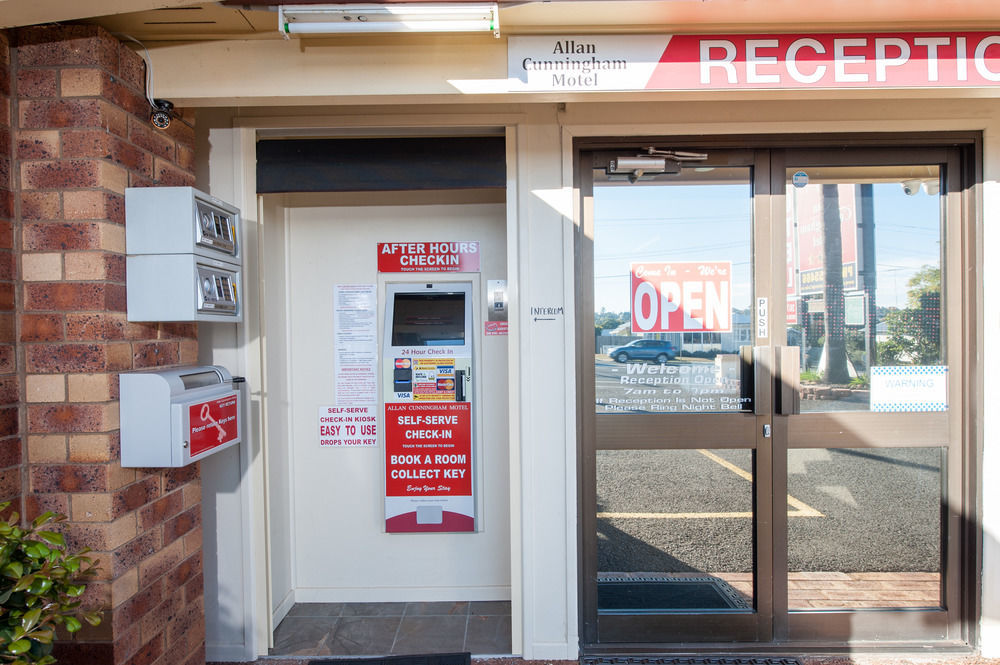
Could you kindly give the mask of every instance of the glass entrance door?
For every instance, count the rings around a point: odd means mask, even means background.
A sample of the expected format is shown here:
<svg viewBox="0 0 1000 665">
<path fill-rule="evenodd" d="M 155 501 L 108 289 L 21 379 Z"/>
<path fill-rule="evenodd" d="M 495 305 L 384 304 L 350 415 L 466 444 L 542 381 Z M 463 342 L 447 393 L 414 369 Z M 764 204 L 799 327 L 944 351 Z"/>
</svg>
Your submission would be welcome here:
<svg viewBox="0 0 1000 665">
<path fill-rule="evenodd" d="M 958 151 L 944 149 L 823 151 L 753 150 L 657 151 L 624 148 L 581 153 L 583 220 L 580 237 L 582 500 L 582 636 L 591 647 L 796 643 L 830 646 L 859 642 L 962 641 L 963 519 L 970 505 L 963 475 L 962 400 L 964 338 L 961 222 L 963 213 Z"/>
</svg>

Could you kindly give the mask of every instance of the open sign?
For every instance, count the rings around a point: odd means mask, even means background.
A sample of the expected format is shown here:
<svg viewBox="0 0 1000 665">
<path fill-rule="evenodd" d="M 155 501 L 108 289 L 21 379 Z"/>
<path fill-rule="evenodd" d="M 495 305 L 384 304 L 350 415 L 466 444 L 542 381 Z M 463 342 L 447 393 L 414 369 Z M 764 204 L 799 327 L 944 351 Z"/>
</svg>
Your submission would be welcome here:
<svg viewBox="0 0 1000 665">
<path fill-rule="evenodd" d="M 631 285 L 631 328 L 633 333 L 678 332 L 731 332 L 731 262 L 630 263 Z"/>
</svg>

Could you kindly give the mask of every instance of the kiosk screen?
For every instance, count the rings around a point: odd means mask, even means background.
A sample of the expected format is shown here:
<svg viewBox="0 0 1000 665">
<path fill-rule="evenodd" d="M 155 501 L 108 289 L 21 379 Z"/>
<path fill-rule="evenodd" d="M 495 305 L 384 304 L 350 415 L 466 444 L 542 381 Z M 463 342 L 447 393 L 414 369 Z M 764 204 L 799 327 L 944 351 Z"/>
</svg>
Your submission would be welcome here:
<svg viewBox="0 0 1000 665">
<path fill-rule="evenodd" d="M 394 301 L 391 340 L 392 346 L 465 346 L 466 333 L 465 328 L 465 293 L 394 293 Z"/>
</svg>

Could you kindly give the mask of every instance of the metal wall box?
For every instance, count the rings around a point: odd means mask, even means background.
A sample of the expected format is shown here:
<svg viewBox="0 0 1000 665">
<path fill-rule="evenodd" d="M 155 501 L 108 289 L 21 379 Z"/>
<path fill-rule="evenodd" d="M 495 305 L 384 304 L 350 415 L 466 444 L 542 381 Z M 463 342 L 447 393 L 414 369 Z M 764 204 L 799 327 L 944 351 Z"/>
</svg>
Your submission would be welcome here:
<svg viewBox="0 0 1000 665">
<path fill-rule="evenodd" d="M 241 442 L 241 393 L 234 385 L 231 374 L 222 366 L 197 366 L 120 374 L 121 442 L 121 463 L 123 467 L 181 467 L 237 444 Z"/>
<path fill-rule="evenodd" d="M 193 321 L 242 322 L 242 258 L 240 238 L 240 211 L 231 205 L 191 187 L 126 188 L 126 245 L 127 315 L 128 321 Z"/>
<path fill-rule="evenodd" d="M 180 254 L 193 253 L 212 258 L 237 263 L 242 261 L 240 238 L 240 211 L 232 205 L 191 187 L 150 187 L 146 188 L 127 188 L 125 194 L 126 216 L 126 254 Z"/>
<path fill-rule="evenodd" d="M 203 321 L 242 322 L 242 279 L 240 266 L 192 254 L 130 256 L 126 256 L 127 286 L 127 317 L 129 321 Z"/>
</svg>

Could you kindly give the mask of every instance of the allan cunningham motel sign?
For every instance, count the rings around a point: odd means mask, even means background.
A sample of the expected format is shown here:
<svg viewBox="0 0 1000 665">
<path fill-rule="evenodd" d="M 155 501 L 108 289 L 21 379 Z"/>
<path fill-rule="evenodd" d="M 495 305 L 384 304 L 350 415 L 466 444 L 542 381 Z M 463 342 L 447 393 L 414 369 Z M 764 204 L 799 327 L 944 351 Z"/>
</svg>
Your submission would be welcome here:
<svg viewBox="0 0 1000 665">
<path fill-rule="evenodd" d="M 508 83 L 512 91 L 589 91 L 802 88 L 980 87 L 1000 85 L 1000 33 L 965 32 L 938 32 L 930 33 L 696 35 L 511 36 L 508 43 Z"/>
</svg>

